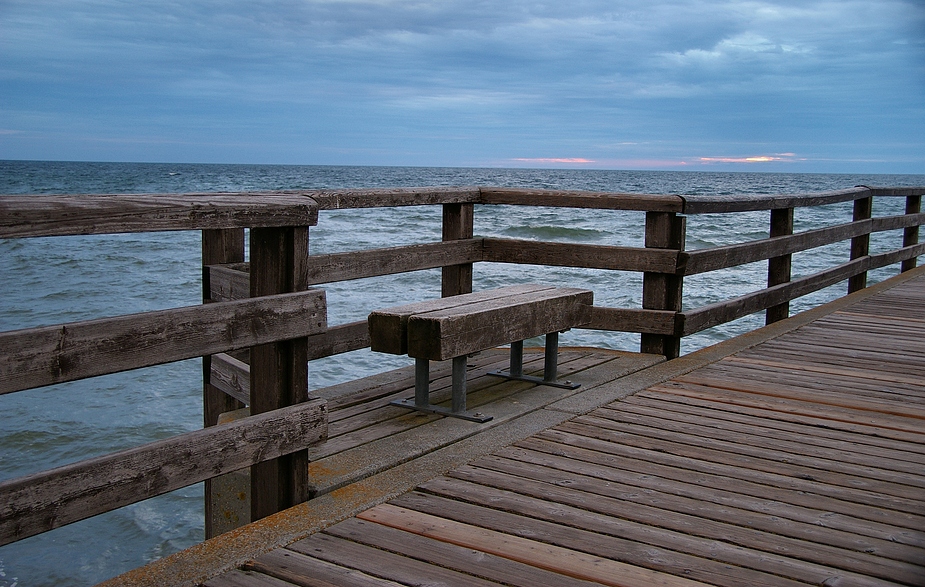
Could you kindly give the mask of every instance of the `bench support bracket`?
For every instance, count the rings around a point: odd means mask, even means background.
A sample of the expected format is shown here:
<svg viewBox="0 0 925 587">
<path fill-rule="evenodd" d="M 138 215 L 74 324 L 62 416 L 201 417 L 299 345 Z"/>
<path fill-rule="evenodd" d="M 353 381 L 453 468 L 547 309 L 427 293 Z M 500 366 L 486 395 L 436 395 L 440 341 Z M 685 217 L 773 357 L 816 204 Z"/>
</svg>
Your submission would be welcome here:
<svg viewBox="0 0 925 587">
<path fill-rule="evenodd" d="M 523 381 L 565 389 L 577 389 L 581 385 L 566 381 L 561 383 L 557 381 L 558 332 L 552 332 L 545 335 L 544 377 L 540 378 L 523 374 L 523 341 L 512 342 L 510 354 L 510 367 L 508 372 L 496 371 L 487 374 L 500 377 L 512 380 Z"/>
<path fill-rule="evenodd" d="M 466 364 L 467 356 L 464 355 L 453 359 L 451 408 L 429 404 L 429 360 L 417 358 L 415 364 L 415 399 L 394 400 L 390 404 L 418 411 L 463 419 L 469 421 L 483 423 L 491 420 L 493 416 L 487 416 L 479 412 L 471 412 L 466 410 Z"/>
</svg>

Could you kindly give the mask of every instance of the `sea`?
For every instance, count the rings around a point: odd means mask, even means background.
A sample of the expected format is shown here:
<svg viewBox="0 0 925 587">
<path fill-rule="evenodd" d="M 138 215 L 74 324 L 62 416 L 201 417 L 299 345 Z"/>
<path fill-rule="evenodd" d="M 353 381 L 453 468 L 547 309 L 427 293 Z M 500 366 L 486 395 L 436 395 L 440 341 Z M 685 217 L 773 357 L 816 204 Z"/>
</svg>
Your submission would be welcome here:
<svg viewBox="0 0 925 587">
<path fill-rule="evenodd" d="M 0 194 L 163 193 L 471 185 L 693 195 L 804 193 L 849 188 L 857 185 L 925 186 L 925 175 L 880 175 L 525 169 L 0 161 Z M 200 233 L 189 231 L 0 240 L 0 331 L 200 304 L 201 300 Z M 196 429 L 202 425 L 200 360 L 192 360 L 0 396 L 0 482 Z M 92 585 L 200 542 L 203 538 L 203 486 L 195 485 L 0 548 L 0 587 Z M 607 245 L 643 246 L 642 213 L 479 205 L 475 213 L 475 235 Z M 440 207 L 421 207 L 322 211 L 318 225 L 309 229 L 311 255 L 441 240 Z M 593 288 L 598 306 L 641 307 L 641 277 L 632 273 L 487 263 L 475 267 L 474 288 L 479 289 L 524 282 L 554 283 Z M 372 309 L 440 296 L 440 270 L 426 271 L 326 285 L 329 325 L 364 319 Z M 768 213 L 692 216 L 687 220 L 688 250 L 767 238 Z M 763 288 L 767 263 L 755 263 L 713 274 L 686 277 L 684 285 L 685 310 Z M 310 388 L 317 389 L 409 364 L 407 359 L 363 350 L 310 363 Z M 559 344 L 638 350 L 639 335 L 576 330 L 563 334 Z M 763 325 L 761 313 L 684 339 L 681 350 L 685 354 Z M 794 255 L 795 278 L 848 260 L 847 242 Z M 851 203 L 795 211 L 797 232 L 851 219 Z M 845 294 L 844 282 L 791 303 L 792 312 L 802 311 Z M 903 237 L 896 230 L 872 238 L 872 252 L 897 247 Z M 875 202 L 874 215 L 901 213 L 904 201 L 900 198 Z M 871 272 L 870 284 L 897 274 L 897 266 Z"/>
</svg>

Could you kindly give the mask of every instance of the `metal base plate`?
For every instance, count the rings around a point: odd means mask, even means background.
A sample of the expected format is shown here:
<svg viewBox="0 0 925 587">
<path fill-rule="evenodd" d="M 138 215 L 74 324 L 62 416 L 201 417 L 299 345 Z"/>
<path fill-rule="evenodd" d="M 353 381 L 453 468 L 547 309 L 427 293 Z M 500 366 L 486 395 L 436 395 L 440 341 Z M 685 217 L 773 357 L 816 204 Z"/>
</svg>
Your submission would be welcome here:
<svg viewBox="0 0 925 587">
<path fill-rule="evenodd" d="M 393 405 L 426 413 L 431 413 L 449 417 L 452 417 L 479 423 L 483 423 L 492 420 L 493 416 L 487 416 L 479 412 L 464 411 L 460 412 L 455 412 L 448 408 L 435 405 L 420 406 L 415 403 L 413 398 L 391 401 L 389 405 Z"/>
<path fill-rule="evenodd" d="M 579 388 L 581 384 L 578 384 L 567 381 L 561 383 L 557 381 L 548 381 L 544 379 L 525 375 L 517 376 L 511 375 L 510 373 L 499 371 L 492 372 L 489 372 L 488 375 L 496 376 L 511 380 L 524 381 L 534 383 L 539 385 L 543 385 L 566 389 L 575 389 Z"/>
</svg>

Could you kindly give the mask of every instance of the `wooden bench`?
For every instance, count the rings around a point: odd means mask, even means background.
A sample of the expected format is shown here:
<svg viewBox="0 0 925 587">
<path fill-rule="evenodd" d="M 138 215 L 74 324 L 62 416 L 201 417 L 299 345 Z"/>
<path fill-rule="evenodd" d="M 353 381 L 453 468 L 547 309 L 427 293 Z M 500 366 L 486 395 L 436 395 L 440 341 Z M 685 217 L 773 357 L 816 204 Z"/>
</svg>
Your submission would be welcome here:
<svg viewBox="0 0 925 587">
<path fill-rule="evenodd" d="M 392 403 L 415 410 L 441 414 L 478 422 L 488 421 L 492 417 L 466 411 L 466 358 L 469 354 L 511 343 L 510 371 L 491 373 L 497 376 L 566 388 L 577 388 L 572 383 L 557 383 L 558 332 L 590 322 L 593 291 L 528 284 L 489 290 L 400 306 L 374 312 L 368 317 L 372 350 L 394 354 L 406 354 L 416 359 L 415 398 Z M 429 361 L 441 361 L 453 359 L 451 409 L 429 404 Z M 546 335 L 544 375 L 542 379 L 523 375 L 523 339 Z"/>
</svg>

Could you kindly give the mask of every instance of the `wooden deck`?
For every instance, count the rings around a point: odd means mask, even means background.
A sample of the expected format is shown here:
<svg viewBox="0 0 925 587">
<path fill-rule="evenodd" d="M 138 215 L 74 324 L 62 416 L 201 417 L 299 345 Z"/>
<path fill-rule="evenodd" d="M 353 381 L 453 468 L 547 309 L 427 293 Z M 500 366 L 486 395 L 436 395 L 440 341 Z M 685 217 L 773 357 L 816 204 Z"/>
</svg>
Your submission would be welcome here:
<svg viewBox="0 0 925 587">
<path fill-rule="evenodd" d="M 652 381 L 624 399 L 581 411 L 581 395 L 546 404 L 542 412 L 565 414 L 557 423 L 416 484 L 415 488 L 207 581 L 207 587 L 426 585 L 721 585 L 925 585 L 925 273 L 917 269 L 915 277 L 817 312 L 798 327 L 777 323 L 775 337 L 737 341 L 738 351 L 703 361 L 697 368 L 684 368 L 684 357 L 637 372 L 625 380 Z M 359 427 L 331 437 L 334 444 L 348 441 L 350 434 L 373 434 L 374 428 Z M 578 352 L 572 361 L 594 361 Z"/>
</svg>

